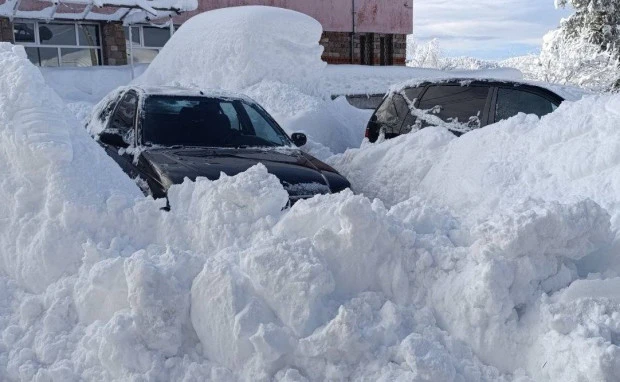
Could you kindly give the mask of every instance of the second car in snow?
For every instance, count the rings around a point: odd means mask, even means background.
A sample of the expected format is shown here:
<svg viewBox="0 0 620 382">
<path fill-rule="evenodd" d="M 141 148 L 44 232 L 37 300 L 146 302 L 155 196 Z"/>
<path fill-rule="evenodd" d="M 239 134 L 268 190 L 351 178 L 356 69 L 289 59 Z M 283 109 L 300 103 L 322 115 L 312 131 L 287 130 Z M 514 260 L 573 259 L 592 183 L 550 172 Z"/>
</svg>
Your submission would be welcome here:
<svg viewBox="0 0 620 382">
<path fill-rule="evenodd" d="M 340 192 L 350 186 L 349 182 L 334 169 L 295 147 L 304 145 L 307 141 L 304 134 L 296 133 L 289 137 L 269 114 L 253 101 L 241 95 L 224 93 L 206 93 L 198 90 L 169 87 L 154 88 L 134 86 L 120 89 L 112 93 L 97 106 L 87 127 L 109 154 L 130 177 L 136 178 L 146 192 L 157 198 L 165 196 L 170 185 L 182 183 L 186 177 L 193 181 L 198 177 L 205 177 L 212 180 L 218 179 L 221 173 L 232 176 L 244 171 L 258 163 L 265 165 L 270 173 L 278 177 L 292 201 L 320 194 Z"/>
<path fill-rule="evenodd" d="M 402 84 L 393 89 L 384 99 L 371 118 L 366 129 L 366 137 L 374 143 L 382 133 L 388 139 L 430 126 L 443 126 L 455 134 L 459 135 L 514 116 L 519 113 L 534 114 L 540 117 L 553 112 L 565 98 L 544 87 L 534 84 L 500 80 L 452 79 L 444 79 L 436 81 L 425 81 Z"/>
</svg>

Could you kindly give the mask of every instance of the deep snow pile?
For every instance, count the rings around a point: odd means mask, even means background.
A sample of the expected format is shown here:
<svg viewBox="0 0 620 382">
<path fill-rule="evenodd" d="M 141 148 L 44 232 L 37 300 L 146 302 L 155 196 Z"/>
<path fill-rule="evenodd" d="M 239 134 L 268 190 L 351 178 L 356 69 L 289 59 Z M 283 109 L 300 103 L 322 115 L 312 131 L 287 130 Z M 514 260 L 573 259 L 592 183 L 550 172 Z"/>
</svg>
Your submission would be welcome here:
<svg viewBox="0 0 620 382">
<path fill-rule="evenodd" d="M 141 380 L 268 379 L 297 380 L 389 375 L 428 378 L 457 375 L 497 377 L 496 369 L 482 365 L 471 353 L 460 354 L 467 346 L 438 329 L 429 308 L 408 306 L 409 284 L 403 255 L 414 250 L 415 234 L 408 225 L 397 222 L 380 203 L 347 193 L 301 202 L 290 211 L 281 210 L 289 198 L 278 181 L 260 165 L 236 177 L 224 177 L 215 183 L 203 179 L 170 189 L 171 214 L 160 210 L 162 203 L 139 197 L 137 188 L 86 134 L 28 61 L 22 48 L 0 43 L 0 61 L 7 70 L 0 73 L 0 83 L 5 91 L 0 98 L 0 156 L 6 164 L 2 179 L 3 225 L 0 236 L 2 297 L 0 307 L 0 379 L 30 381 L 105 380 L 118 379 Z"/>
<path fill-rule="evenodd" d="M 390 206 L 417 195 L 424 195 L 438 204 L 450 207 L 454 211 L 468 211 L 467 217 L 476 219 L 526 197 L 572 202 L 591 198 L 611 212 L 615 227 L 619 227 L 620 196 L 620 137 L 617 133 L 617 127 L 620 123 L 620 97 L 612 95 L 588 96 L 577 102 L 564 102 L 557 111 L 540 119 L 535 116 L 520 114 L 510 119 L 469 133 L 458 139 L 444 128 L 432 127 L 375 145 L 367 144 L 360 149 L 353 149 L 329 160 L 352 181 L 354 188 L 370 197 L 377 197 Z M 478 211 L 480 216 L 471 216 L 470 211 Z M 379 187 L 387 183 L 391 187 Z"/>
<path fill-rule="evenodd" d="M 199 14 L 187 21 L 171 38 L 146 71 L 140 81 L 146 83 L 163 83 L 178 82 L 184 85 L 235 90 L 241 90 L 264 80 L 275 80 L 294 85 L 303 90 L 313 90 L 307 87 L 318 80 L 320 72 L 326 64 L 320 60 L 323 49 L 318 43 L 322 32 L 321 24 L 309 16 L 293 11 L 280 8 L 259 6 L 224 8 Z M 187 83 L 189 79 L 195 79 L 194 83 Z"/>
<path fill-rule="evenodd" d="M 39 68 L 48 86 L 52 88 L 66 103 L 85 102 L 93 104 L 98 102 L 110 92 L 118 87 L 127 85 L 132 79 L 132 67 L 128 65 L 123 66 L 100 66 L 80 68 L 68 67 L 41 67 Z M 144 64 L 139 64 L 133 68 L 133 76 L 138 76 L 142 74 L 148 66 Z"/>
<path fill-rule="evenodd" d="M 542 122 L 522 117 L 525 127 L 485 128 L 456 140 L 438 129 L 428 129 L 385 143 L 370 145 L 334 160 L 364 193 L 383 196 L 388 204 L 349 192 L 315 197 L 282 211 L 288 197 L 278 181 L 259 165 L 237 176 L 174 186 L 170 192 L 171 213 L 160 211 L 161 203 L 138 196 L 139 191 L 79 126 L 18 47 L 0 43 L 0 88 L 0 159 L 5 163 L 0 191 L 3 201 L 0 223 L 0 379 L 29 381 L 112 380 L 275 380 L 292 381 L 338 379 L 441 381 L 615 380 L 620 376 L 618 280 L 591 274 L 591 280 L 579 280 L 584 264 L 594 255 L 608 254 L 612 238 L 609 214 L 584 194 L 607 195 L 606 184 L 585 188 L 589 176 L 604 172 L 613 164 L 614 114 L 599 105 L 613 106 L 616 98 L 590 99 L 562 107 L 553 117 L 558 124 L 583 113 L 581 123 L 552 127 L 547 116 Z M 554 194 L 534 193 L 548 201 L 521 196 L 508 203 L 456 203 L 451 196 L 482 183 L 490 194 L 520 181 L 508 161 L 520 158 L 520 150 L 550 148 L 547 156 L 533 153 L 534 163 L 523 183 L 535 184 L 562 180 L 564 166 L 554 166 L 556 154 L 572 150 L 577 157 L 594 151 L 594 142 L 610 144 L 593 166 L 569 166 L 567 173 L 584 184 L 560 204 Z M 474 158 L 451 174 L 450 161 Z M 537 145 L 519 144 L 518 136 L 530 137 Z M 517 143 L 492 149 L 504 137 Z M 487 158 L 471 135 L 486 144 Z M 393 185 L 401 192 L 382 194 L 382 190 Z M 432 156 L 411 159 L 419 150 Z M 363 184 L 372 174 L 379 180 Z M 611 269 L 605 277 L 620 276 Z"/>
</svg>

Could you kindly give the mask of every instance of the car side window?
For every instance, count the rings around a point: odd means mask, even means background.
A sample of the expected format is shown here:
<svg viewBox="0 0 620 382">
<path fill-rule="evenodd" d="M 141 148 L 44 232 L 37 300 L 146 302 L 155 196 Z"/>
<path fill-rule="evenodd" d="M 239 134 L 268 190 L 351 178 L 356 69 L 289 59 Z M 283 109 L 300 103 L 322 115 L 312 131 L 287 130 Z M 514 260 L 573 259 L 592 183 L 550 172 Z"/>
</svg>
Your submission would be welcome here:
<svg viewBox="0 0 620 382">
<path fill-rule="evenodd" d="M 376 112 L 376 122 L 381 128 L 385 130 L 386 135 L 391 134 L 399 134 L 404 120 L 409 113 L 409 107 L 407 102 L 402 95 L 398 93 L 394 93 L 383 102 Z"/>
<path fill-rule="evenodd" d="M 138 97 L 134 92 L 129 92 L 124 95 L 117 107 L 111 119 L 109 126 L 111 132 L 121 135 L 126 142 L 131 144 L 134 124 L 137 111 Z"/>
<path fill-rule="evenodd" d="M 528 114 L 534 114 L 541 117 L 554 111 L 557 107 L 554 103 L 540 95 L 516 88 L 498 88 L 495 116 L 495 122 L 512 117 L 521 112 Z"/>
<path fill-rule="evenodd" d="M 230 121 L 231 125 L 231 129 L 238 131 L 241 131 L 241 124 L 240 124 L 237 112 L 232 102 L 223 102 L 219 104 L 221 109 L 223 113 L 227 116 Z"/>
<path fill-rule="evenodd" d="M 243 106 L 252 126 L 256 136 L 271 141 L 275 142 L 282 141 L 282 139 L 264 117 L 260 115 L 258 111 L 249 105 L 244 102 Z"/>
<path fill-rule="evenodd" d="M 119 101 L 120 95 L 118 95 L 105 105 L 99 114 L 98 117 L 101 123 L 106 123 L 114 110 Z"/>
<path fill-rule="evenodd" d="M 418 121 L 417 117 L 409 111 L 406 116 L 402 125 L 400 133 L 405 134 L 417 129 L 421 128 L 421 124 Z M 409 104 L 414 105 L 419 99 L 424 89 L 423 85 L 422 87 L 409 88 L 404 91 L 406 97 Z"/>
<path fill-rule="evenodd" d="M 458 123 L 469 129 L 481 127 L 480 121 L 483 115 L 489 90 L 488 86 L 437 85 L 429 87 L 423 96 L 418 108 L 422 110 L 430 110 L 430 115 L 435 115 L 445 122 L 452 123 Z"/>
</svg>

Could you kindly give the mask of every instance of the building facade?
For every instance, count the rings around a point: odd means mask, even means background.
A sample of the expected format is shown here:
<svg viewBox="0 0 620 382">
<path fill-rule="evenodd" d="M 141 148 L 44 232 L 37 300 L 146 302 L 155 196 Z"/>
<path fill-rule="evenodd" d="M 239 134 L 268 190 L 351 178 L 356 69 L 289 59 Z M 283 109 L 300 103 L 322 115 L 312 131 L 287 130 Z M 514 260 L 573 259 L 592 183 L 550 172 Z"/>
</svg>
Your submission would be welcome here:
<svg viewBox="0 0 620 382">
<path fill-rule="evenodd" d="M 55 4 L 46 0 L 0 0 L 0 40 L 23 45 L 32 62 L 41 66 L 68 66 L 123 65 L 130 63 L 147 63 L 151 61 L 178 27 L 195 14 L 219 8 L 244 5 L 267 5 L 291 9 L 310 15 L 322 24 L 324 32 L 320 42 L 324 47 L 323 60 L 332 64 L 392 65 L 404 65 L 406 58 L 406 35 L 412 33 L 413 23 L 413 5 L 411 0 L 198 0 L 198 9 L 187 12 L 172 8 L 143 9 L 138 0 L 132 8 L 125 0 L 122 7 L 104 3 L 99 7 L 83 0 L 69 0 Z"/>
</svg>

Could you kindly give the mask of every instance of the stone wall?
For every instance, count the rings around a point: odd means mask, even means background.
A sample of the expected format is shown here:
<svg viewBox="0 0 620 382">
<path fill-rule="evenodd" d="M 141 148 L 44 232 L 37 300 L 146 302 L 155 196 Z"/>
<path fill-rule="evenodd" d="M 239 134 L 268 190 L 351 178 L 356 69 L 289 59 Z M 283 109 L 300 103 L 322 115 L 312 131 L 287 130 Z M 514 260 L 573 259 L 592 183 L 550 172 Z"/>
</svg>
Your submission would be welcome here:
<svg viewBox="0 0 620 382">
<path fill-rule="evenodd" d="M 122 23 L 118 22 L 107 22 L 101 24 L 102 35 L 103 65 L 125 65 L 128 63 L 127 56 L 126 42 L 124 30 Z"/>
<path fill-rule="evenodd" d="M 8 18 L 0 17 L 0 42 L 14 42 L 13 39 L 14 38 L 13 31 L 13 27 L 11 22 Z"/>
<path fill-rule="evenodd" d="M 406 35 L 402 34 L 357 33 L 353 37 L 353 58 L 351 61 L 351 34 L 344 32 L 324 32 L 319 44 L 324 47 L 323 60 L 331 64 L 347 64 L 378 65 L 405 65 L 406 57 Z"/>
</svg>

